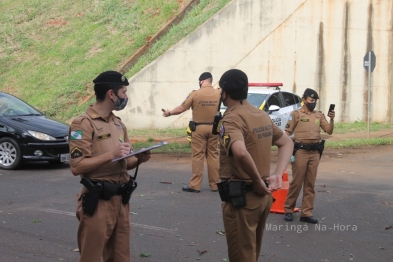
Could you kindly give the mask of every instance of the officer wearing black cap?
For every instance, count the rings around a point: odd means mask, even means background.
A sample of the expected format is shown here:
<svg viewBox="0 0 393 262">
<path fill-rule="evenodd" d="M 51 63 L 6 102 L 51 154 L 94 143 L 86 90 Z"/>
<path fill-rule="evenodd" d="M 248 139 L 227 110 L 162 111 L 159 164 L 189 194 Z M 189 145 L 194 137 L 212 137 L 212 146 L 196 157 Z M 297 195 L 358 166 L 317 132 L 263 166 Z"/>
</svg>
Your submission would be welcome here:
<svg viewBox="0 0 393 262">
<path fill-rule="evenodd" d="M 186 192 L 190 192 L 199 193 L 202 185 L 204 165 L 204 160 L 206 156 L 209 184 L 211 191 L 217 191 L 218 173 L 218 140 L 217 136 L 212 134 L 212 126 L 215 114 L 217 113 L 221 89 L 214 89 L 212 86 L 212 76 L 210 72 L 203 72 L 199 78 L 199 90 L 195 90 L 190 93 L 181 105 L 171 110 L 166 110 L 163 115 L 167 117 L 180 114 L 192 107 L 192 115 L 193 119 L 190 124 L 190 128 L 192 132 L 192 139 L 191 143 L 192 149 L 192 176 L 188 186 L 185 186 L 181 189 Z"/>
<path fill-rule="evenodd" d="M 84 186 L 82 190 L 77 196 L 77 206 L 76 215 L 80 223 L 77 236 L 80 255 L 80 261 L 86 262 L 95 261 L 111 261 L 130 262 L 130 233 L 129 200 L 130 194 L 128 190 L 132 185 L 127 171 L 150 159 L 150 152 L 114 162 L 110 160 L 125 156 L 130 153 L 131 147 L 126 128 L 121 120 L 111 112 L 121 110 L 127 105 L 127 87 L 129 83 L 126 77 L 117 71 L 106 71 L 97 76 L 93 81 L 96 98 L 96 102 L 88 108 L 86 112 L 72 121 L 69 133 L 70 159 L 71 170 L 74 176 L 79 175 Z"/>
<path fill-rule="evenodd" d="M 270 193 L 281 187 L 281 177 L 289 162 L 293 149 L 293 141 L 281 131 L 279 127 L 274 124 L 267 113 L 256 108 L 247 101 L 248 85 L 248 79 L 246 74 L 240 70 L 233 69 L 224 73 L 218 83 L 222 89 L 221 99 L 227 108 L 218 127 L 220 147 L 220 164 L 219 173 L 221 180 L 219 184 L 219 191 L 222 202 L 222 212 L 228 249 L 229 261 L 233 262 L 258 261 L 262 242 L 262 237 L 273 199 Z M 270 175 L 271 147 L 272 143 L 278 146 L 278 161 L 274 174 Z"/>
<path fill-rule="evenodd" d="M 307 88 L 304 92 L 302 99 L 303 105 L 301 108 L 292 112 L 286 125 L 285 130 L 287 135 L 294 134 L 294 154 L 295 160 L 292 164 L 292 180 L 290 184 L 286 200 L 284 206 L 285 213 L 284 218 L 287 221 L 293 221 L 293 211 L 302 186 L 303 188 L 303 196 L 301 210 L 300 221 L 314 224 L 319 223 L 317 219 L 313 217 L 313 206 L 315 197 L 315 193 L 314 189 L 319 162 L 324 146 L 324 142 L 321 138 L 320 133 L 320 128 L 329 134 L 333 133 L 335 112 L 331 111 L 327 114 L 330 118 L 330 124 L 326 119 L 323 113 L 315 110 L 317 99 L 319 99 L 318 93 L 314 89 Z"/>
</svg>

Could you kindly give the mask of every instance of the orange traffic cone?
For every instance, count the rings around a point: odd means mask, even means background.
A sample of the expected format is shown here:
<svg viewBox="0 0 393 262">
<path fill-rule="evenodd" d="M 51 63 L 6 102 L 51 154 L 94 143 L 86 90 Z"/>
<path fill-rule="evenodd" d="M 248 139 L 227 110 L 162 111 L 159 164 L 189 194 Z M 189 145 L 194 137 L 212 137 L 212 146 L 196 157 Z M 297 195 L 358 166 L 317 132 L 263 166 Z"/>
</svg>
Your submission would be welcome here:
<svg viewBox="0 0 393 262">
<path fill-rule="evenodd" d="M 282 177 L 282 188 L 272 193 L 272 197 L 276 199 L 272 205 L 270 211 L 272 213 L 276 213 L 283 214 L 285 213 L 284 209 L 284 205 L 287 195 L 289 187 L 288 175 L 287 171 L 285 171 Z M 300 208 L 296 208 L 295 207 L 294 212 L 298 212 Z"/>
</svg>

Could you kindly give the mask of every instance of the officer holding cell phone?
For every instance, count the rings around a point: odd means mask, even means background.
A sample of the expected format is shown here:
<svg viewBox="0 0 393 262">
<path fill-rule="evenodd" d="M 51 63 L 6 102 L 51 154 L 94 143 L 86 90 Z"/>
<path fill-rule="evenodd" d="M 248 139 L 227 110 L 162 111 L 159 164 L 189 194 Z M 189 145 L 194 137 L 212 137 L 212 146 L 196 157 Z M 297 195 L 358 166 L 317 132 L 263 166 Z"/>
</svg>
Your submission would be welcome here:
<svg viewBox="0 0 393 262">
<path fill-rule="evenodd" d="M 303 195 L 301 209 L 300 221 L 316 224 L 318 221 L 312 214 L 315 195 L 314 189 L 319 162 L 324 148 L 324 140 L 321 140 L 320 131 L 321 129 L 330 135 L 333 133 L 335 112 L 334 111 L 334 104 L 330 105 L 328 116 L 330 120 L 329 123 L 321 111 L 315 111 L 316 104 L 319 97 L 315 90 L 308 88 L 304 92 L 302 99 L 303 105 L 301 108 L 292 112 L 286 125 L 285 130 L 287 135 L 294 134 L 294 151 L 293 155 L 295 159 L 292 163 L 292 180 L 290 184 L 286 200 L 284 206 L 285 211 L 284 220 L 289 221 L 293 221 L 293 211 L 302 186 L 303 188 Z"/>
</svg>

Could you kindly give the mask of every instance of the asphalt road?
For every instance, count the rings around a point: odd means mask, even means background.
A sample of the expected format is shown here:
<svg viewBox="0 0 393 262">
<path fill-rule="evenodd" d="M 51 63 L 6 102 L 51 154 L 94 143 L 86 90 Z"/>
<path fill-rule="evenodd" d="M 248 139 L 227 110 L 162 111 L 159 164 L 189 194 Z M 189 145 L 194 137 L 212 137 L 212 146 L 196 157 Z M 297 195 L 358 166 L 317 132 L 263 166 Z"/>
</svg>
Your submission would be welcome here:
<svg viewBox="0 0 393 262">
<path fill-rule="evenodd" d="M 393 177 L 391 173 L 393 165 L 393 146 L 350 151 L 328 152 L 321 163 L 317 180 L 314 216 L 320 220 L 320 224 L 314 225 L 302 223 L 297 219 L 290 223 L 283 220 L 283 215 L 271 214 L 268 219 L 260 261 L 393 261 Z M 132 228 L 131 241 L 132 261 L 227 261 L 225 236 L 219 234 L 223 229 L 218 193 L 210 192 L 205 176 L 202 192 L 198 194 L 182 192 L 181 187 L 189 182 L 191 159 L 187 156 L 182 157 L 154 155 L 152 160 L 141 166 L 137 179 L 138 187 L 131 199 L 131 212 Z M 46 163 L 34 163 L 25 165 L 23 169 L 15 171 L 0 170 L 0 262 L 15 261 L 78 261 L 76 237 L 78 222 L 75 216 L 76 194 L 80 189 L 79 178 L 72 175 L 67 164 L 56 167 Z M 149 253 L 149 258 L 140 256 Z"/>
</svg>

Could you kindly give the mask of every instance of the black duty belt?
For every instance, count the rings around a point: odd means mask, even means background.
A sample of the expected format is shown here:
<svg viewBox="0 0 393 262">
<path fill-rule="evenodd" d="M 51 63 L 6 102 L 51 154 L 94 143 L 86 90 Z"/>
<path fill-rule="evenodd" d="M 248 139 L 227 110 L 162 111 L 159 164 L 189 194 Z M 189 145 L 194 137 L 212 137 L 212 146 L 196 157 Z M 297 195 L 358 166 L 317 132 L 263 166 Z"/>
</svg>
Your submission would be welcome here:
<svg viewBox="0 0 393 262">
<path fill-rule="evenodd" d="M 310 151 L 318 150 L 320 146 L 320 143 L 308 144 L 304 144 L 295 142 L 294 147 L 295 145 L 295 149 L 301 149 L 305 150 Z"/>
<path fill-rule="evenodd" d="M 202 122 L 198 123 L 194 122 L 196 126 L 199 125 L 212 125 L 215 123 L 213 122 Z"/>
<path fill-rule="evenodd" d="M 118 195 L 122 195 L 127 188 L 128 183 L 124 183 L 126 184 L 120 185 L 118 186 L 115 194 Z"/>
</svg>

